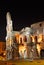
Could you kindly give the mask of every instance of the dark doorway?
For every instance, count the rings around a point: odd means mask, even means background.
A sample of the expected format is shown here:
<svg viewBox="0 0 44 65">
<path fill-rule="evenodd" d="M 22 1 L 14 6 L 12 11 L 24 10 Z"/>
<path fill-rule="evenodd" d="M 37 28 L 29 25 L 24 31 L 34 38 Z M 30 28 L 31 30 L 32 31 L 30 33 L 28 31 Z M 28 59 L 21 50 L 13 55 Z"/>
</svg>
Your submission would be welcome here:
<svg viewBox="0 0 44 65">
<path fill-rule="evenodd" d="M 44 49 L 41 49 L 40 54 L 41 58 L 44 59 Z"/>
</svg>

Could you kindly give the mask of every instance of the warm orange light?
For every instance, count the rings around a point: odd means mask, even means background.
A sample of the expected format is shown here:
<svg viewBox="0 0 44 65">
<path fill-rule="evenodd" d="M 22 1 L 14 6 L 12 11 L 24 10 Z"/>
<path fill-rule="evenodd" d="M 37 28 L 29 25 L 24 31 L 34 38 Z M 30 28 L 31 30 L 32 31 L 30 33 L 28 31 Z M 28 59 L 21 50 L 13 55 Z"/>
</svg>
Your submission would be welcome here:
<svg viewBox="0 0 44 65">
<path fill-rule="evenodd" d="M 19 41 L 19 38 L 20 34 L 15 34 L 15 36 L 18 44 Z"/>
<path fill-rule="evenodd" d="M 5 56 L 6 54 L 4 51 L 3 55 Z"/>
<path fill-rule="evenodd" d="M 19 46 L 19 52 L 22 51 L 22 54 L 26 48 L 24 47 L 26 46 Z"/>
<path fill-rule="evenodd" d="M 22 50 L 22 54 L 24 54 L 24 50 L 26 50 L 26 46 L 24 46 L 20 45 L 19 48 L 19 52 L 20 54 Z"/>
<path fill-rule="evenodd" d="M 42 40 L 42 35 L 41 33 L 38 37 L 38 42 L 41 42 Z"/>
<path fill-rule="evenodd" d="M 41 45 L 37 44 L 37 49 L 39 56 L 40 54 L 40 49 L 41 51 L 40 47 L 40 46 Z"/>
<path fill-rule="evenodd" d="M 32 42 L 34 42 L 34 36 L 30 36 L 32 37 Z"/>
</svg>

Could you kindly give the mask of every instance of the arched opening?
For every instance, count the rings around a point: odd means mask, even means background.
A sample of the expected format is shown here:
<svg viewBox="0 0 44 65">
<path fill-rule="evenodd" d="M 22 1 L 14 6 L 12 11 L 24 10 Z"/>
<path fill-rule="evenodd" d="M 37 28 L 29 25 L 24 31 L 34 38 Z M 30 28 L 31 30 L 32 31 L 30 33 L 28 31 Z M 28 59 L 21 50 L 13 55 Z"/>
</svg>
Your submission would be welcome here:
<svg viewBox="0 0 44 65">
<path fill-rule="evenodd" d="M 24 36 L 24 42 L 27 42 L 27 38 L 28 37 Z"/>
</svg>

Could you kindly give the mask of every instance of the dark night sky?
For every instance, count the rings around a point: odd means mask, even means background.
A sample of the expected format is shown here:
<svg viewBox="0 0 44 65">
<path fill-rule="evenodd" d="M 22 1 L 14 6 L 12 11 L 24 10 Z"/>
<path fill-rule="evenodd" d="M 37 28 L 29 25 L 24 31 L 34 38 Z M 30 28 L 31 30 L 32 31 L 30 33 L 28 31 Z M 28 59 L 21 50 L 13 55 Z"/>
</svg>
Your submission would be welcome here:
<svg viewBox="0 0 44 65">
<path fill-rule="evenodd" d="M 18 6 L 18 4 L 15 3 L 16 2 L 8 1 L 6 0 L 6 1 L 2 1 L 2 2 L 0 1 L 0 41 L 5 41 L 5 36 L 6 36 L 6 14 L 9 11 L 11 13 L 11 16 L 13 21 L 13 28 L 14 30 L 21 30 L 23 27 L 30 26 L 31 24 L 36 23 L 36 22 L 43 21 L 44 20 L 44 10 L 40 8 L 29 8 L 28 6 L 27 7 L 26 6 L 25 7 L 23 6 L 23 7 Z M 17 5 L 17 6 L 16 6 Z"/>
</svg>

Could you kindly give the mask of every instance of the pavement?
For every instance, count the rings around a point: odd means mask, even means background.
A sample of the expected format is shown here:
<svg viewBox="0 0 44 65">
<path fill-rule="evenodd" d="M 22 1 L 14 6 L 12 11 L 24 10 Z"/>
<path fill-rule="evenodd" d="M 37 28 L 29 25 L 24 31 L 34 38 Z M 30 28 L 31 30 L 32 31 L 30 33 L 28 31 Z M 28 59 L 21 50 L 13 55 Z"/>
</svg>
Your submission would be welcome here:
<svg viewBox="0 0 44 65">
<path fill-rule="evenodd" d="M 44 65 L 44 59 L 40 60 L 42 59 L 30 61 L 29 59 L 27 60 L 22 59 L 20 60 L 14 60 L 4 61 L 0 61 L 0 65 Z"/>
</svg>

